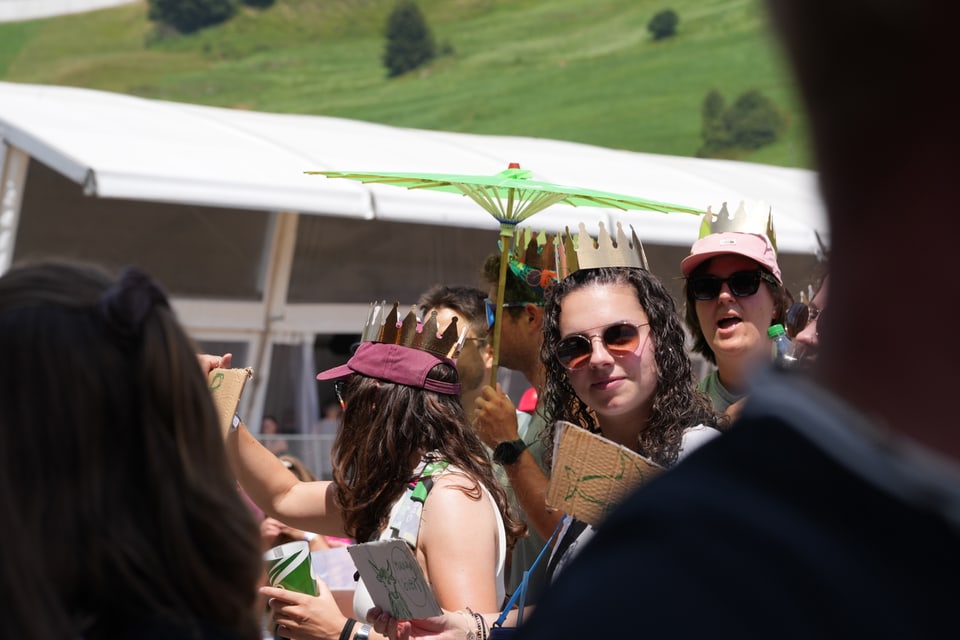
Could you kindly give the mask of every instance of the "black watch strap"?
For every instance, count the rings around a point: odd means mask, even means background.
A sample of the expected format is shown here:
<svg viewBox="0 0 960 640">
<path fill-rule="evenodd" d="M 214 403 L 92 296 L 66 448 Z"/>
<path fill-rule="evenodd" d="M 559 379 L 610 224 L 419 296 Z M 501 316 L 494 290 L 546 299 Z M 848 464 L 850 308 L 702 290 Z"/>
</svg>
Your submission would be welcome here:
<svg viewBox="0 0 960 640">
<path fill-rule="evenodd" d="M 523 451 L 527 448 L 527 444 L 521 439 L 499 443 L 494 450 L 493 459 L 495 463 L 506 466 L 515 463 L 519 458 Z"/>
</svg>

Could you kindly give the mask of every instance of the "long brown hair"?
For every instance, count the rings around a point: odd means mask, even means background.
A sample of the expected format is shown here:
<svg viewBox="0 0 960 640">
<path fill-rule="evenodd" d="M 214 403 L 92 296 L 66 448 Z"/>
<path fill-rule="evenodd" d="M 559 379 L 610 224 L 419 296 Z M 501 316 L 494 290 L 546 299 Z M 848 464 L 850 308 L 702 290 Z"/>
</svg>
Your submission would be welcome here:
<svg viewBox="0 0 960 640">
<path fill-rule="evenodd" d="M 342 509 L 346 533 L 359 541 L 367 541 L 386 525 L 391 507 L 411 479 L 412 468 L 424 453 L 436 450 L 446 460 L 488 489 L 504 519 L 509 547 L 525 532 L 525 525 L 511 513 L 503 488 L 495 479 L 490 461 L 480 440 L 466 419 L 459 397 L 393 383 L 360 375 L 352 375 L 347 380 L 343 395 L 346 405 L 342 418 L 342 425 L 333 444 L 333 479 L 337 488 L 336 497 Z M 446 364 L 437 364 L 428 374 L 429 378 L 446 382 L 457 382 L 456 368 Z M 465 492 L 476 500 L 481 497 L 480 486 Z"/>
<path fill-rule="evenodd" d="M 0 597 L 4 604 L 0 636 L 47 639 L 116 637 L 139 625 L 182 628 L 198 634 L 211 626 L 251 640 L 259 636 L 254 608 L 257 582 L 262 572 L 257 526 L 230 473 L 215 409 L 193 345 L 179 325 L 162 291 L 143 272 L 128 269 L 117 282 L 95 267 L 55 263 L 18 267 L 0 278 L 0 511 L 7 519 L 0 555 Z"/>
</svg>

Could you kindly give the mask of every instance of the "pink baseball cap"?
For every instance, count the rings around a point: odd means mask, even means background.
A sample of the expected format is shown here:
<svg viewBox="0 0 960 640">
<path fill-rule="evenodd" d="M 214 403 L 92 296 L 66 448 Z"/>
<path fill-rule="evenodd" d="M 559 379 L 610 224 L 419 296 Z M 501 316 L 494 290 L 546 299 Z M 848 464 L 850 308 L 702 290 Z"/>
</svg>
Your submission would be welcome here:
<svg viewBox="0 0 960 640">
<path fill-rule="evenodd" d="M 690 255 L 683 259 L 681 263 L 681 269 L 683 276 L 688 276 L 702 263 L 716 256 L 728 254 L 740 255 L 753 260 L 770 271 L 778 282 L 782 284 L 782 278 L 775 251 L 768 238 L 764 235 L 739 232 L 722 232 L 711 234 L 697 240 L 692 246 Z"/>
<path fill-rule="evenodd" d="M 430 370 L 438 364 L 446 364 L 455 369 L 455 363 L 450 359 L 422 350 L 390 343 L 363 342 L 346 364 L 323 371 L 315 377 L 319 380 L 333 380 L 356 374 L 388 381 L 398 384 L 425 389 L 448 395 L 458 395 L 460 391 L 460 384 L 430 379 L 427 376 Z"/>
</svg>

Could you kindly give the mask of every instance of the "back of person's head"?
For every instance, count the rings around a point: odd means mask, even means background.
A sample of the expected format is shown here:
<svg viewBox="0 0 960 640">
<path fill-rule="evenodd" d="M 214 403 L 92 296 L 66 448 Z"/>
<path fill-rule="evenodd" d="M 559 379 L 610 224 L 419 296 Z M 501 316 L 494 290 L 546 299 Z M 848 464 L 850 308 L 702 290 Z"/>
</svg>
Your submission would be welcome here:
<svg viewBox="0 0 960 640">
<path fill-rule="evenodd" d="M 337 488 L 337 498 L 343 509 L 346 532 L 355 539 L 365 541 L 383 526 L 383 517 L 403 491 L 410 472 L 410 461 L 430 451 L 439 451 L 443 459 L 480 481 L 491 493 L 504 516 L 509 540 L 523 533 L 523 525 L 510 514 L 503 489 L 494 477 L 486 451 L 466 417 L 458 395 L 361 375 L 352 375 L 346 378 L 343 394 L 345 404 L 341 427 L 333 446 L 333 478 Z M 458 373 L 452 362 L 438 362 L 427 371 L 425 383 L 456 384 Z M 479 487 L 474 495 L 479 496 Z"/>
<path fill-rule="evenodd" d="M 436 284 L 421 295 L 417 304 L 421 314 L 426 321 L 426 312 L 433 309 L 447 308 L 464 318 L 478 337 L 485 337 L 487 333 L 487 325 L 485 300 L 487 296 L 486 292 L 478 288 L 462 285 L 450 285 Z"/>
<path fill-rule="evenodd" d="M 542 303 L 544 298 L 523 282 L 511 269 L 507 268 L 503 296 L 504 303 Z M 501 255 L 497 252 L 489 255 L 485 261 L 481 270 L 482 281 L 489 286 L 499 286 L 500 276 Z M 516 318 L 522 313 L 522 309 L 514 306 L 503 309 Z"/>
<path fill-rule="evenodd" d="M 171 624 L 195 631 L 211 624 L 249 639 L 256 636 L 255 585 L 261 571 L 256 524 L 232 480 L 214 406 L 193 345 L 179 325 L 165 295 L 145 273 L 128 268 L 117 281 L 95 267 L 62 263 L 42 263 L 16 267 L 0 278 L 0 511 L 9 519 L 0 556 L 1 590 L 5 613 L 0 619 L 0 636 L 40 638 L 116 637 L 130 624 Z"/>
<path fill-rule="evenodd" d="M 575 271 L 548 291 L 544 323 L 544 339 L 540 355 L 548 374 L 542 401 L 543 412 L 553 420 L 564 420 L 578 424 L 594 432 L 599 431 L 594 414 L 577 395 L 569 381 L 567 372 L 554 355 L 561 339 L 560 322 L 562 303 L 570 293 L 589 286 L 625 285 L 634 289 L 639 303 L 646 313 L 653 342 L 658 375 L 657 387 L 648 427 L 641 436 L 639 444 L 645 453 L 659 463 L 669 465 L 675 461 L 679 450 L 683 429 L 701 423 L 715 423 L 717 419 L 705 398 L 695 390 L 692 366 L 685 347 L 685 336 L 674 298 L 661 281 L 647 270 L 631 267 L 605 267 Z M 554 425 L 544 431 L 547 441 L 552 441 Z"/>
</svg>

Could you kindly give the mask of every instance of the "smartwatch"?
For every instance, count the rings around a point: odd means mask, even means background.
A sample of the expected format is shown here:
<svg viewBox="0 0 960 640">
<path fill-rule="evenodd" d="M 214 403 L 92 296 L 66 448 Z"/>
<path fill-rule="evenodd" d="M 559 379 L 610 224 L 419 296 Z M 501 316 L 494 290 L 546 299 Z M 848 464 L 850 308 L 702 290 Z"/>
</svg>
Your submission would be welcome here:
<svg viewBox="0 0 960 640">
<path fill-rule="evenodd" d="M 527 448 L 527 444 L 521 439 L 508 441 L 498 444 L 493 453 L 493 461 L 498 464 L 505 466 L 515 463 L 519 458 L 523 451 Z"/>
</svg>

